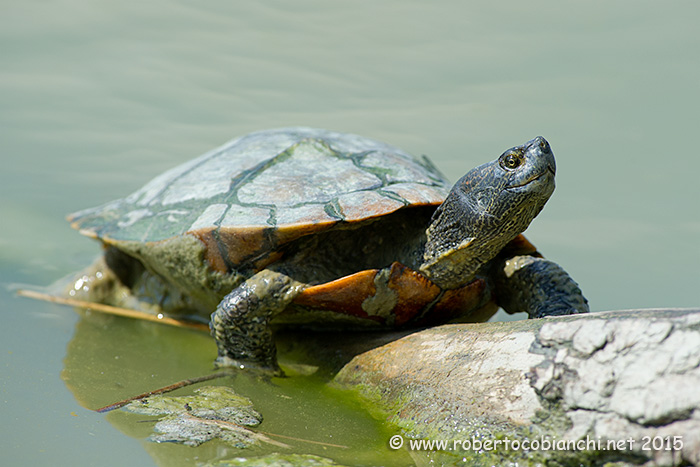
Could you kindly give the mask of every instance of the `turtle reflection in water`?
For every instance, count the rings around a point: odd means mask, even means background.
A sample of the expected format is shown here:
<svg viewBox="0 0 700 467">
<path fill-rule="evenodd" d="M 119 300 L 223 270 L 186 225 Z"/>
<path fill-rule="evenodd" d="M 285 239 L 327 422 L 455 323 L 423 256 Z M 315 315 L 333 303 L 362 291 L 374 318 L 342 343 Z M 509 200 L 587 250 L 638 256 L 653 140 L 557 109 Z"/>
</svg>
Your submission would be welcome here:
<svg viewBox="0 0 700 467">
<path fill-rule="evenodd" d="M 556 264 L 543 258 L 521 234 L 543 207 L 554 190 L 555 159 L 547 141 L 542 136 L 508 150 L 493 161 L 472 169 L 451 188 L 448 182 L 426 157 L 416 158 L 398 148 L 355 135 L 308 128 L 289 128 L 251 133 L 162 174 L 127 198 L 70 215 L 69 219 L 80 232 L 103 242 L 106 251 L 87 276 L 90 287 L 75 287 L 80 298 L 176 316 L 207 317 L 218 346 L 218 365 L 278 370 L 271 324 L 330 326 L 340 329 L 427 326 L 467 315 L 495 303 L 511 313 L 526 311 L 531 318 L 588 312 L 587 302 L 576 283 Z"/>
</svg>

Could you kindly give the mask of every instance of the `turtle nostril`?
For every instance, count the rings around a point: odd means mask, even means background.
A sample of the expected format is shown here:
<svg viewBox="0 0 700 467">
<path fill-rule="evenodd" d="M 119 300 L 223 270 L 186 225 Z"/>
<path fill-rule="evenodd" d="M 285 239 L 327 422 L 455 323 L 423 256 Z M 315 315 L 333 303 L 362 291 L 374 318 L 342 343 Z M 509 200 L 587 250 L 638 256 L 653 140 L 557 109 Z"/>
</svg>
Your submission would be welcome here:
<svg viewBox="0 0 700 467">
<path fill-rule="evenodd" d="M 550 153 L 551 149 L 548 142 L 542 137 L 541 136 L 536 138 L 537 143 L 542 152 L 546 153 Z"/>
</svg>

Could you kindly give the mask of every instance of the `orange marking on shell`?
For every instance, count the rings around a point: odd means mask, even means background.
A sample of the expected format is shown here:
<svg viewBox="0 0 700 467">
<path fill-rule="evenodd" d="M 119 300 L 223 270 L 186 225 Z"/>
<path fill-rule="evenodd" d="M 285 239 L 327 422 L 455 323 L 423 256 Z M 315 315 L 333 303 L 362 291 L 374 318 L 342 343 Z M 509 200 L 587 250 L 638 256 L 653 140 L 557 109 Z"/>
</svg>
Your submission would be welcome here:
<svg viewBox="0 0 700 467">
<path fill-rule="evenodd" d="M 279 246 L 307 235 L 317 234 L 334 227 L 339 222 L 334 220 L 330 221 L 304 224 L 305 223 L 283 225 L 276 228 L 275 233 Z"/>
<path fill-rule="evenodd" d="M 271 248 L 266 248 L 263 229 L 255 227 L 249 228 L 238 228 L 234 229 L 226 228 L 219 229 L 218 240 L 215 235 L 215 231 L 210 229 L 202 229 L 188 232 L 203 242 L 205 247 L 205 259 L 213 270 L 224 273 L 228 272 L 227 263 L 236 266 L 253 257 L 261 270 L 273 260 L 263 261 L 269 256 L 264 253 Z M 260 254 L 260 258 L 255 258 L 256 253 Z"/>
<path fill-rule="evenodd" d="M 395 326 L 401 326 L 421 313 L 427 305 L 431 303 L 440 293 L 440 288 L 434 284 L 421 274 L 395 261 L 391 266 L 390 276 L 388 283 L 388 287 L 392 289 L 397 293 L 398 299 L 396 307 L 394 308 L 395 322 Z"/>
<path fill-rule="evenodd" d="M 200 230 L 192 232 L 193 235 L 203 243 L 205 248 L 204 253 L 205 260 L 213 270 L 223 273 L 228 272 L 226 264 L 220 253 L 217 243 L 212 234 L 212 231 L 208 230 Z"/>
<path fill-rule="evenodd" d="M 457 289 L 446 290 L 444 294 L 421 324 L 438 323 L 443 323 L 455 318 L 468 311 L 476 310 L 483 305 L 484 293 L 487 286 L 486 282 L 482 279 L 476 279 L 471 282 Z"/>
<path fill-rule="evenodd" d="M 292 303 L 311 308 L 331 311 L 362 318 L 380 320 L 378 316 L 368 316 L 362 307 L 363 302 L 376 294 L 375 278 L 379 270 L 373 269 L 356 273 L 330 282 L 305 289 Z M 396 318 L 393 325 L 399 327 L 417 318 L 438 296 L 441 289 L 421 274 L 397 262 L 391 264 L 387 286 L 397 293 L 397 303 L 392 312 Z M 458 316 L 466 311 L 472 311 L 483 305 L 486 282 L 480 278 L 458 289 L 447 290 L 426 316 L 419 319 L 411 324 L 424 325 L 445 322 Z"/>
<path fill-rule="evenodd" d="M 221 228 L 219 231 L 219 238 L 227 253 L 230 263 L 236 265 L 241 264 L 247 259 L 259 252 L 265 248 L 264 229 L 257 227 L 252 227 L 248 228 L 242 227 L 234 228 Z"/>
<path fill-rule="evenodd" d="M 373 296 L 376 292 L 374 281 L 376 275 L 379 270 L 373 269 L 359 272 L 324 284 L 308 287 L 294 299 L 293 303 L 311 308 L 328 310 L 363 318 L 370 318 L 362 308 L 363 301 L 368 297 Z"/>
<path fill-rule="evenodd" d="M 332 311 L 358 317 L 376 320 L 382 319 L 376 316 L 369 316 L 362 307 L 363 302 L 368 298 L 374 296 L 376 292 L 375 279 L 379 270 L 373 269 L 360 272 L 323 284 L 307 288 L 295 299 L 293 303 L 307 307 Z M 401 326 L 418 316 L 440 293 L 440 289 L 421 274 L 395 261 L 390 268 L 387 286 L 397 294 L 397 303 L 393 310 L 395 318 L 394 325 Z"/>
</svg>

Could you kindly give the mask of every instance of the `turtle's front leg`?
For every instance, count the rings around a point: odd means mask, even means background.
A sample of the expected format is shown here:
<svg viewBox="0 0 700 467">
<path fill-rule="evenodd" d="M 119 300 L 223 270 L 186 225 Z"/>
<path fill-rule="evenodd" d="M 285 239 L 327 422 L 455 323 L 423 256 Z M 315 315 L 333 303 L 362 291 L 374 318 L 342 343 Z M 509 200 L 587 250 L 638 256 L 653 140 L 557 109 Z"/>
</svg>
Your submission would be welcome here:
<svg viewBox="0 0 700 467">
<path fill-rule="evenodd" d="M 283 274 L 268 270 L 263 270 L 244 282 L 225 297 L 211 317 L 210 326 L 211 332 L 217 343 L 218 349 L 218 356 L 216 363 L 221 366 L 251 367 L 267 369 L 280 373 L 276 357 L 276 348 L 272 338 L 270 323 L 271 319 L 280 312 L 304 289 L 304 285 Z"/>
<path fill-rule="evenodd" d="M 532 256 L 516 256 L 507 259 L 499 265 L 495 275 L 497 302 L 507 313 L 527 312 L 530 318 L 537 318 L 549 316 L 589 313 L 588 303 L 577 284 L 559 265 L 546 259 Z"/>
</svg>

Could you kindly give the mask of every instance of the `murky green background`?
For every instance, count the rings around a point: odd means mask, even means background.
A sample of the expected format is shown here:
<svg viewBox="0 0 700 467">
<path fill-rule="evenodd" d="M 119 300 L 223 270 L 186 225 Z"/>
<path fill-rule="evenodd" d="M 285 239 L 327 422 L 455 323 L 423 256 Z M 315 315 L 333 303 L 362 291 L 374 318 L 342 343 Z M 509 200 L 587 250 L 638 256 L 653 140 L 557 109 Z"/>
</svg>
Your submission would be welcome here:
<svg viewBox="0 0 700 467">
<path fill-rule="evenodd" d="M 617 1 L 559 2 L 274 1 L 242 2 L 59 0 L 48 2 L 5 0 L 0 6 L 0 396 L 0 452 L 6 465 L 152 465 L 156 458 L 184 464 L 237 454 L 221 445 L 198 451 L 171 445 L 150 456 L 155 447 L 118 431 L 120 413 L 105 417 L 83 408 L 60 377 L 65 364 L 69 387 L 90 407 L 209 370 L 215 350 L 209 339 L 192 333 L 97 317 L 80 321 L 71 309 L 13 297 L 14 284 L 46 284 L 89 263 L 99 250 L 96 244 L 70 230 L 63 215 L 128 194 L 160 172 L 248 131 L 290 125 L 309 125 L 351 132 L 390 142 L 412 152 L 428 154 L 451 179 L 513 146 L 540 134 L 548 138 L 558 158 L 558 191 L 527 233 L 546 255 L 562 263 L 580 283 L 594 309 L 700 306 L 699 112 L 700 36 L 696 31 L 700 10 L 696 2 Z M 388 453 L 386 431 L 355 404 L 305 378 L 292 379 L 266 389 L 242 378 L 238 384 L 270 415 L 262 429 L 363 447 L 351 453 L 313 448 L 307 451 L 369 466 Z M 132 424 L 133 433 L 145 437 L 143 425 Z M 388 464 L 407 461 L 407 457 L 387 457 Z"/>
</svg>

